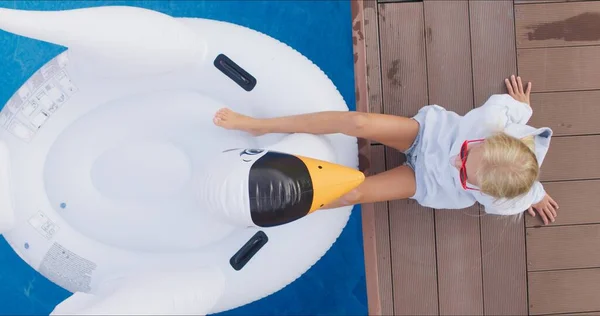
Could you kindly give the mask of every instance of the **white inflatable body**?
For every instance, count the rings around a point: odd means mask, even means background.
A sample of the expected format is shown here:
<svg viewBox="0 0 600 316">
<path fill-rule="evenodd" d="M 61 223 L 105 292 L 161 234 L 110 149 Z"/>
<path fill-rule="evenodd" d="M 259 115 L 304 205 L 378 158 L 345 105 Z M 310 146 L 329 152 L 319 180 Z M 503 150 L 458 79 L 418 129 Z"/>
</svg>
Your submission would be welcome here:
<svg viewBox="0 0 600 316">
<path fill-rule="evenodd" d="M 269 117 L 327 110 L 349 110 L 338 91 L 324 73 L 298 52 L 263 34 L 236 25 L 204 19 L 175 18 L 139 8 L 107 7 L 55 12 L 34 12 L 0 9 L 0 27 L 11 32 L 68 46 L 68 50 L 47 63 L 14 94 L 0 114 L 0 232 L 22 259 L 52 281 L 75 294 L 56 307 L 53 314 L 197 314 L 222 312 L 254 301 L 279 290 L 297 278 L 323 256 L 343 230 L 352 207 L 317 212 L 282 226 L 260 228 L 225 220 L 210 207 L 222 202 L 235 213 L 235 197 L 245 189 L 235 185 L 218 185 L 219 154 L 230 148 L 263 148 L 320 159 L 354 168 L 358 165 L 356 139 L 342 135 L 268 135 L 256 138 L 244 133 L 217 128 L 211 121 L 215 111 L 224 106 L 248 115 Z M 230 260 L 254 235 L 265 245 L 240 269 L 233 269 Z M 231 79 L 215 66 L 222 54 L 256 78 L 255 86 L 245 78 Z M 225 72 L 232 70 L 225 60 L 220 59 Z M 234 178 L 236 173 L 223 172 Z"/>
</svg>

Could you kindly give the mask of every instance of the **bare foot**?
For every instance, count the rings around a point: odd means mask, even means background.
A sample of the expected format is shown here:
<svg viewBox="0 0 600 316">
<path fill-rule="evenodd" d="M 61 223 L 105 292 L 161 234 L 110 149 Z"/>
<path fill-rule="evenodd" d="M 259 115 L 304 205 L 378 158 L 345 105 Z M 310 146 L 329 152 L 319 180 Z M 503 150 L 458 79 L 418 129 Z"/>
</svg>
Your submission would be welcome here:
<svg viewBox="0 0 600 316">
<path fill-rule="evenodd" d="M 260 128 L 260 120 L 235 112 L 227 108 L 223 108 L 217 111 L 213 119 L 214 124 L 220 127 L 231 130 L 239 130 L 247 132 L 255 136 L 259 136 L 265 133 Z"/>
</svg>

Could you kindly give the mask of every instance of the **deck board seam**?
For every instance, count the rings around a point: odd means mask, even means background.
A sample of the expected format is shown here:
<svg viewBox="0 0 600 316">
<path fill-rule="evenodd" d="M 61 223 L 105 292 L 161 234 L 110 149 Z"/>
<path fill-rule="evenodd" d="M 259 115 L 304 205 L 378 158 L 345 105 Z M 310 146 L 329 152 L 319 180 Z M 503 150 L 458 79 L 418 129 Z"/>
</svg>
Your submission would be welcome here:
<svg viewBox="0 0 600 316">
<path fill-rule="evenodd" d="M 526 296 L 525 300 L 527 308 L 527 312 L 530 316 L 531 312 L 530 307 L 530 288 L 529 283 L 528 264 L 529 260 L 528 256 L 527 245 L 528 239 L 526 234 L 527 230 L 526 220 L 524 218 L 522 221 L 522 232 L 524 236 L 523 240 L 524 242 L 524 251 L 525 267 L 524 265 L 525 273 L 525 292 Z M 513 24 L 514 39 L 515 65 L 517 74 L 518 76 L 520 72 L 519 65 L 519 49 L 517 41 L 517 16 L 516 11 L 517 7 L 515 1 L 513 0 L 512 6 L 513 18 L 512 24 Z"/>
<path fill-rule="evenodd" d="M 533 229 L 547 228 L 560 227 L 566 227 L 585 226 L 596 225 L 600 225 L 600 221 L 596 222 L 577 223 L 567 224 L 554 224 L 546 226 L 547 225 L 542 225 L 526 226 L 526 230 Z"/>
<path fill-rule="evenodd" d="M 383 80 L 382 46 L 381 41 L 380 10 L 381 3 L 377 2 L 374 6 L 375 12 L 375 16 L 377 43 L 377 51 L 379 67 L 379 85 L 377 88 L 381 96 L 380 102 L 379 114 L 384 114 L 385 104 Z M 390 205 L 389 201 L 385 202 L 387 213 L 388 237 L 389 243 L 390 276 L 392 280 L 391 285 L 391 295 L 392 301 L 391 305 L 392 313 L 395 314 L 394 289 L 395 285 L 393 281 L 394 270 L 393 267 L 392 244 L 390 218 Z M 387 170 L 387 160 L 386 147 L 382 144 L 383 148 L 383 164 L 384 170 Z"/>
<path fill-rule="evenodd" d="M 392 245 L 392 234 L 390 212 L 390 202 L 386 201 L 385 203 L 387 211 L 388 238 L 389 242 L 389 249 L 390 271 L 390 275 L 392 278 L 391 287 L 392 307 L 391 305 L 393 315 L 395 315 L 394 289 L 395 285 L 393 281 L 394 280 L 393 276 L 394 272 L 393 266 Z M 384 165 L 385 169 L 387 169 L 387 158 L 386 149 L 384 145 L 383 151 L 383 155 Z"/>
<path fill-rule="evenodd" d="M 485 313 L 486 309 L 486 299 L 484 290 L 485 286 L 483 251 L 484 246 L 483 243 L 481 214 L 482 214 L 482 205 L 478 204 L 479 217 L 478 220 L 479 247 L 480 245 L 480 259 L 481 281 L 481 296 L 482 300 L 481 304 L 482 312 Z M 472 35 L 471 12 L 471 3 L 469 0 L 467 3 L 467 15 L 469 20 L 468 24 L 469 40 L 469 47 L 471 70 L 471 83 L 472 109 L 476 108 L 475 97 L 475 82 L 473 52 L 473 39 Z"/>
<path fill-rule="evenodd" d="M 545 316 L 569 316 L 586 315 L 591 315 L 588 313 L 599 313 L 600 315 L 600 310 L 587 310 L 589 311 L 573 312 L 563 313 L 559 313 L 545 314 Z"/>
<path fill-rule="evenodd" d="M 440 298 L 440 285 L 439 262 L 438 251 L 437 232 L 436 217 L 436 213 L 435 209 L 429 209 L 432 213 L 433 219 L 433 230 L 434 252 L 436 280 L 437 302 L 437 314 L 440 315 L 441 313 Z M 421 7 L 423 19 L 423 33 L 420 35 L 423 37 L 424 49 L 424 57 L 425 61 L 424 63 L 425 69 L 426 87 L 427 103 L 431 104 L 429 72 L 428 43 L 426 35 L 427 24 L 427 20 L 425 14 L 425 6 L 424 3 Z"/>
<path fill-rule="evenodd" d="M 570 227 L 579 226 L 579 227 L 586 226 L 600 226 L 599 223 L 579 223 L 575 224 L 571 224 L 555 225 L 548 226 L 532 227 L 530 227 L 526 228 L 529 229 L 533 229 L 542 228 L 550 230 L 550 229 L 562 227 L 562 228 L 566 227 Z M 600 267 L 600 262 L 599 265 Z"/>
<path fill-rule="evenodd" d="M 541 181 L 542 184 L 547 183 L 559 183 L 566 182 L 585 181 L 593 181 L 600 180 L 600 178 L 574 178 L 570 179 L 552 180 L 545 180 Z"/>
<path fill-rule="evenodd" d="M 531 95 L 540 94 L 558 93 L 581 92 L 589 92 L 600 91 L 600 89 L 585 89 L 581 90 L 565 90 L 547 91 L 539 91 L 535 92 L 533 91 L 532 90 Z"/>
<path fill-rule="evenodd" d="M 518 47 L 517 45 L 517 51 L 522 50 L 534 50 L 559 49 L 572 48 L 593 47 L 599 47 L 600 45 L 600 44 L 591 44 L 587 45 L 583 44 L 576 44 L 572 45 L 566 45 L 556 46 L 558 45 L 546 46 L 526 47 Z M 552 44 L 547 44 L 550 45 Z"/>
<path fill-rule="evenodd" d="M 565 0 L 553 2 L 535 2 L 531 3 L 516 1 L 513 0 L 514 6 L 542 6 L 558 4 L 562 4 L 569 3 L 569 4 L 574 3 L 586 3 L 590 2 L 597 1 L 599 0 L 581 0 L 575 1 Z"/>
<path fill-rule="evenodd" d="M 384 100 L 383 75 L 382 52 L 381 41 L 380 14 L 380 7 L 381 3 L 377 2 L 375 6 L 375 15 L 377 35 L 377 44 L 378 48 L 377 49 L 379 68 L 379 85 L 378 89 L 381 96 L 380 101 L 381 102 L 379 111 L 380 115 L 384 113 L 384 105 L 385 101 Z M 365 0 L 368 1 L 370 0 Z"/>
<path fill-rule="evenodd" d="M 533 94 L 552 93 L 557 93 L 566 92 L 564 93 L 571 92 L 581 92 L 592 91 L 596 91 L 600 90 L 600 89 L 594 88 L 591 89 L 587 88 L 572 88 L 574 89 L 556 90 L 552 90 L 536 91 L 531 93 Z"/>
<path fill-rule="evenodd" d="M 599 266 L 589 267 L 585 267 L 567 268 L 549 269 L 545 269 L 537 270 L 527 271 L 528 274 L 531 273 L 533 274 L 538 273 L 557 272 L 572 271 L 592 270 L 599 270 L 600 268 L 600 264 Z"/>
<path fill-rule="evenodd" d="M 585 137 L 596 136 L 600 136 L 600 133 L 583 133 L 581 134 L 570 134 L 554 135 L 551 137 L 556 138 L 560 138 L 577 137 Z"/>
</svg>

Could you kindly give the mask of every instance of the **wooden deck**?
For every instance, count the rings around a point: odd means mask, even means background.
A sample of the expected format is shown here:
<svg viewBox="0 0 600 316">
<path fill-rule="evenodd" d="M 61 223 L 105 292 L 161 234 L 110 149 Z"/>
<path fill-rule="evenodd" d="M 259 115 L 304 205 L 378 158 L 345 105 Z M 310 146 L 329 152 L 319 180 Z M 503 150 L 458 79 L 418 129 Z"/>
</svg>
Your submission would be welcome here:
<svg viewBox="0 0 600 316">
<path fill-rule="evenodd" d="M 505 93 L 503 79 L 516 72 L 533 84 L 532 106 L 534 113 L 530 126 L 550 126 L 555 133 L 548 156 L 543 165 L 541 179 L 547 191 L 560 205 L 557 222 L 544 227 L 538 217 L 502 217 L 487 215 L 477 206 L 462 210 L 436 210 L 424 208 L 411 201 L 396 201 L 363 205 L 363 218 L 369 313 L 373 315 L 485 315 L 600 314 L 600 177 L 600 113 L 594 113 L 594 108 L 600 108 L 600 2 L 556 0 L 438 1 L 409 2 L 364 0 L 352 0 L 357 106 L 360 111 L 412 116 L 425 104 L 438 104 L 462 114 L 481 105 L 492 93 Z M 360 144 L 361 166 L 368 174 L 378 173 L 403 163 L 403 156 L 394 150 L 362 140 Z"/>
</svg>

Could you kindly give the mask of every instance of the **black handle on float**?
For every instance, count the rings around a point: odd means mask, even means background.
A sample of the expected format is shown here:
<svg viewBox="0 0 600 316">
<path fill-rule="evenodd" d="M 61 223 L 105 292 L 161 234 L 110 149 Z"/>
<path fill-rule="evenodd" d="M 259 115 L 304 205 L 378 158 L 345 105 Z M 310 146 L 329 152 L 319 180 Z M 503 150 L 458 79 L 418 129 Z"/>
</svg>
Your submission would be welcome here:
<svg viewBox="0 0 600 316">
<path fill-rule="evenodd" d="M 258 231 L 255 235 L 248 240 L 236 253 L 230 260 L 230 265 L 237 271 L 241 270 L 258 251 L 268 242 L 268 238 L 266 234 L 262 231 Z"/>
<path fill-rule="evenodd" d="M 224 54 L 219 54 L 216 58 L 214 62 L 214 66 L 244 89 L 244 90 L 249 91 L 253 90 L 256 85 L 257 81 L 254 77 L 234 62 Z"/>
</svg>

